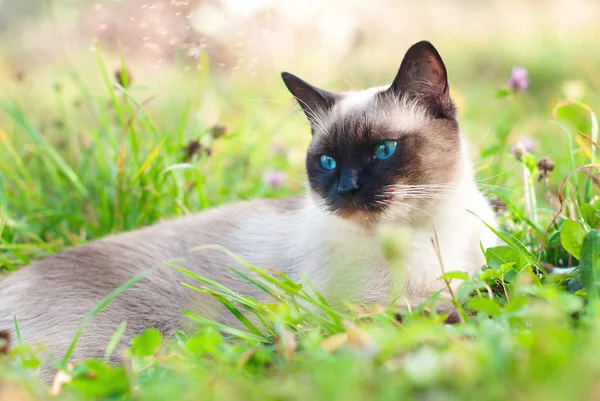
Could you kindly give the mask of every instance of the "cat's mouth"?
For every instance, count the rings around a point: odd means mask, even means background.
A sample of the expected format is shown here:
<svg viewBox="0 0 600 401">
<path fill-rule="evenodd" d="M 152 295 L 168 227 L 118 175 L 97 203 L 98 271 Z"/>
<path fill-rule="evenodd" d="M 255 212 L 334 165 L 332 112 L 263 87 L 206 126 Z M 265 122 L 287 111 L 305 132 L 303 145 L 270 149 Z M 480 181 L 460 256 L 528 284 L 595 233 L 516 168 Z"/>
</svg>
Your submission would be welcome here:
<svg viewBox="0 0 600 401">
<path fill-rule="evenodd" d="M 353 197 L 337 199 L 333 200 L 329 199 L 327 203 L 327 208 L 331 214 L 344 219 L 370 225 L 389 220 L 403 221 L 415 224 L 433 217 L 431 208 L 434 203 L 428 199 L 397 199 L 393 197 L 376 195 L 372 198 L 360 197 Z"/>
<path fill-rule="evenodd" d="M 339 198 L 328 203 L 328 208 L 331 213 L 342 218 L 349 219 L 357 218 L 358 217 L 362 219 L 373 217 L 383 212 L 385 207 L 373 201 L 354 197 L 350 198 Z"/>
</svg>

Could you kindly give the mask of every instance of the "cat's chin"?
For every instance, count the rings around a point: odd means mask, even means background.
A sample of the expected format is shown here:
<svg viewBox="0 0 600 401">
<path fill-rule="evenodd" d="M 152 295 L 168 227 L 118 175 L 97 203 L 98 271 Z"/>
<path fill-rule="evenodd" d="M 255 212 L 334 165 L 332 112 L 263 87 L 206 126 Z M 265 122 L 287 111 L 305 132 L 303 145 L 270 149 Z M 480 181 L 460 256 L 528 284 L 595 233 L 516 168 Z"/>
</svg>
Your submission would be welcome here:
<svg viewBox="0 0 600 401">
<path fill-rule="evenodd" d="M 389 224 L 396 226 L 409 226 L 414 227 L 425 226 L 432 223 L 434 210 L 416 209 L 413 204 L 408 207 L 403 207 L 399 205 L 395 208 L 378 209 L 371 211 L 358 210 L 333 213 L 337 216 L 343 219 L 368 228 L 374 228 L 382 225 Z"/>
<path fill-rule="evenodd" d="M 318 206 L 325 214 L 339 218 L 366 227 L 372 227 L 387 222 L 392 223 L 409 224 L 414 223 L 406 217 L 413 207 L 407 209 L 406 211 L 402 210 L 398 213 L 394 213 L 394 208 L 386 207 L 376 207 L 366 202 L 351 202 L 327 204 L 329 202 L 311 192 L 311 197 L 314 204 Z"/>
<path fill-rule="evenodd" d="M 343 219 L 350 220 L 360 220 L 358 221 L 368 220 L 374 218 L 373 213 L 367 212 L 363 210 L 353 209 L 332 209 L 332 214 Z"/>
<path fill-rule="evenodd" d="M 352 207 L 348 205 L 344 206 L 335 205 L 327 206 L 323 209 L 327 214 L 364 227 L 373 228 L 382 224 L 386 224 L 418 226 L 429 224 L 433 220 L 435 211 L 430 203 L 424 204 L 412 202 L 409 204 L 402 202 L 379 208 L 364 206 L 357 204 Z"/>
<path fill-rule="evenodd" d="M 371 210 L 362 208 L 335 208 L 333 207 L 328 210 L 330 210 L 330 214 L 351 223 L 367 228 L 372 228 L 380 224 L 385 214 L 378 210 Z"/>
</svg>

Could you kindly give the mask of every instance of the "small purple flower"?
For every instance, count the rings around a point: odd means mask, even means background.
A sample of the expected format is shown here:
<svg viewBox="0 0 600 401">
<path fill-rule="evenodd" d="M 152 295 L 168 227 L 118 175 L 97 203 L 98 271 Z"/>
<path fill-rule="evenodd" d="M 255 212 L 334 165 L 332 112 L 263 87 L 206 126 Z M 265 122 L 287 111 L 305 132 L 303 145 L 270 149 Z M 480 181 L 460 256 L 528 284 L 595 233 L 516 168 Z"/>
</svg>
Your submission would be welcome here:
<svg viewBox="0 0 600 401">
<path fill-rule="evenodd" d="M 513 155 L 516 159 L 521 159 L 525 153 L 532 153 L 536 151 L 537 147 L 537 143 L 533 137 L 527 136 L 521 136 L 517 141 L 511 148 L 510 150 Z"/>
<path fill-rule="evenodd" d="M 275 154 L 283 156 L 287 156 L 287 149 L 284 143 L 280 142 L 274 142 L 272 146 L 272 150 Z"/>
<path fill-rule="evenodd" d="M 508 80 L 508 85 L 510 90 L 523 92 L 527 89 L 528 85 L 528 74 L 527 70 L 523 67 L 512 67 L 511 72 L 510 78 Z"/>
<path fill-rule="evenodd" d="M 270 187 L 275 189 L 281 187 L 284 183 L 286 179 L 286 177 L 284 173 L 280 171 L 268 171 L 263 174 L 263 181 Z"/>
</svg>

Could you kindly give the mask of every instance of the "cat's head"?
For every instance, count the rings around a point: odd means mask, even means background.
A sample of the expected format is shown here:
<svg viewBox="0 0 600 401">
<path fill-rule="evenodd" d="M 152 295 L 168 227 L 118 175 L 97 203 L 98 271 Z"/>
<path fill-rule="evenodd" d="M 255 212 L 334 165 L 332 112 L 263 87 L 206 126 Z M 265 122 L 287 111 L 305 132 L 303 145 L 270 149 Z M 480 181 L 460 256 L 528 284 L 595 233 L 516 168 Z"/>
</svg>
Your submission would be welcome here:
<svg viewBox="0 0 600 401">
<path fill-rule="evenodd" d="M 455 108 L 450 97 L 446 69 L 440 55 L 429 42 L 423 41 L 412 46 L 407 52 L 392 85 L 354 92 L 334 93 L 317 88 L 289 73 L 282 73 L 283 80 L 298 102 L 311 123 L 312 141 L 307 151 L 306 166 L 312 196 L 331 212 L 345 218 L 376 221 L 385 220 L 417 220 L 429 215 L 439 201 L 447 197 L 460 163 L 461 143 Z"/>
</svg>

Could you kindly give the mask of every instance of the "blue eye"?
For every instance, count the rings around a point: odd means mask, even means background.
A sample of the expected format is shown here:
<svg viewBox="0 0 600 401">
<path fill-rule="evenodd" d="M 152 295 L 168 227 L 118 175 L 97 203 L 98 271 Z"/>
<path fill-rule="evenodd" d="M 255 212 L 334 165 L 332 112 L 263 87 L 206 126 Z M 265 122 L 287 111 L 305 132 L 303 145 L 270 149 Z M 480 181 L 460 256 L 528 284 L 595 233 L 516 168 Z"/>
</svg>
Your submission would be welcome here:
<svg viewBox="0 0 600 401">
<path fill-rule="evenodd" d="M 331 157 L 327 155 L 321 155 L 320 158 L 320 164 L 323 169 L 330 171 L 335 169 L 337 164 L 334 158 Z"/>
<path fill-rule="evenodd" d="M 397 142 L 392 140 L 387 140 L 379 143 L 374 147 L 374 156 L 376 159 L 383 160 L 387 159 L 393 155 L 396 150 L 397 146 Z"/>
</svg>

